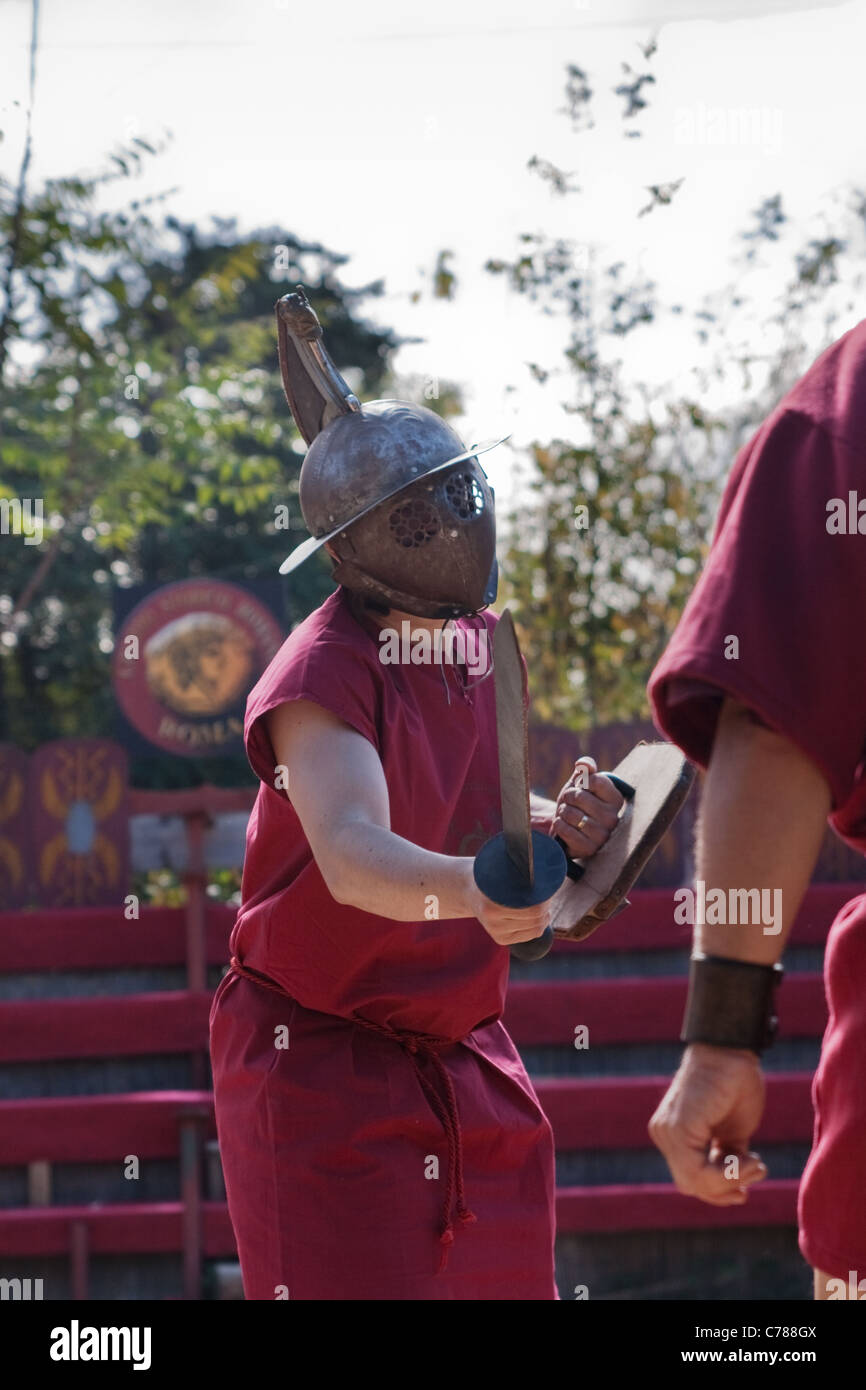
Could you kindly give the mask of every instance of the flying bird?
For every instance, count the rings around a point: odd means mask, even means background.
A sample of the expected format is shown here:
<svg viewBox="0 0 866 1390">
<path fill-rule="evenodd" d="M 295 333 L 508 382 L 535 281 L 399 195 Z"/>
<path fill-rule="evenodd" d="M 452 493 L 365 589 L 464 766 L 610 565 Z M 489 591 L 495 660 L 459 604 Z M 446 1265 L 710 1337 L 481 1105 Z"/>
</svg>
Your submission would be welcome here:
<svg viewBox="0 0 866 1390">
<path fill-rule="evenodd" d="M 657 206 L 665 206 L 670 204 L 676 192 L 684 182 L 684 178 L 656 185 L 647 186 L 648 191 L 652 194 L 651 200 L 638 214 L 639 218 L 650 212 Z"/>
</svg>

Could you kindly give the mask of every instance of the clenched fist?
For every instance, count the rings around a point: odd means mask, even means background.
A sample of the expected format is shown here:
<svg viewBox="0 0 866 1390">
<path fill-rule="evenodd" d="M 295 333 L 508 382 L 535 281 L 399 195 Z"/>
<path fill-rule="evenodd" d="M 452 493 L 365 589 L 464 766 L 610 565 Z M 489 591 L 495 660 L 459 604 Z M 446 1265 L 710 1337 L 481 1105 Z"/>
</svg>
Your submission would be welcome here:
<svg viewBox="0 0 866 1390">
<path fill-rule="evenodd" d="M 649 1135 L 666 1160 L 678 1190 L 714 1205 L 741 1205 L 747 1201 L 749 1187 L 766 1177 L 767 1170 L 759 1155 L 750 1149 L 750 1140 L 759 1123 L 764 1107 L 765 1087 L 757 1053 L 700 1044 L 687 1046 L 679 1070 L 649 1123 Z"/>
</svg>

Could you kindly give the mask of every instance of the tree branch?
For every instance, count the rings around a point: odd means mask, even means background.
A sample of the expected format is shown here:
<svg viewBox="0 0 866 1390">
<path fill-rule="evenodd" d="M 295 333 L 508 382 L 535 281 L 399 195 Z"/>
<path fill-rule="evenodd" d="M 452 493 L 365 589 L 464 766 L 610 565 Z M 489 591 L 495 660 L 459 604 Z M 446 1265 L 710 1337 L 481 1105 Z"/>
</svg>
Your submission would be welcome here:
<svg viewBox="0 0 866 1390">
<path fill-rule="evenodd" d="M 4 273 L 2 289 L 3 307 L 0 319 L 0 383 L 4 376 L 7 353 L 7 341 L 11 325 L 13 284 L 14 274 L 17 268 L 23 227 L 27 177 L 32 155 L 32 121 L 35 98 L 36 62 L 38 42 L 39 0 L 32 0 L 32 21 L 29 60 L 29 95 L 25 129 L 25 140 L 11 224 L 7 265 Z"/>
</svg>

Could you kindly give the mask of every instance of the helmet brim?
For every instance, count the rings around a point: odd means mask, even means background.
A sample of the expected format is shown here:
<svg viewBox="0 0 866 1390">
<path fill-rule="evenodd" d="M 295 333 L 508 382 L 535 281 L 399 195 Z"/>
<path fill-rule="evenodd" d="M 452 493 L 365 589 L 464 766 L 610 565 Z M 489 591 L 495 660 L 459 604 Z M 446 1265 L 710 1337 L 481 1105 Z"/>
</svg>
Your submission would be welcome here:
<svg viewBox="0 0 866 1390">
<path fill-rule="evenodd" d="M 350 518 L 320 537 L 310 537 L 298 545 L 282 563 L 279 568 L 279 574 L 284 575 L 289 574 L 324 545 L 377 507 L 410 486 L 426 477 L 487 452 L 507 441 L 511 436 L 509 435 L 497 440 L 480 443 L 449 459 L 431 468 L 408 482 L 403 482 L 381 496 Z"/>
</svg>

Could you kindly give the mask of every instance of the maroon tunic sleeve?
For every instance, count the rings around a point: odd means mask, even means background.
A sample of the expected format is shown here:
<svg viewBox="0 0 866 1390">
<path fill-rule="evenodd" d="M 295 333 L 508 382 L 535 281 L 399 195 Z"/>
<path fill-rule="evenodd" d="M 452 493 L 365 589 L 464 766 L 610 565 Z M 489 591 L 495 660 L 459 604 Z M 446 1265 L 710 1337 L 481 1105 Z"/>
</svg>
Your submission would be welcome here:
<svg viewBox="0 0 866 1390">
<path fill-rule="evenodd" d="M 866 645 L 851 624 L 866 592 L 866 534 L 834 532 L 829 504 L 843 498 L 848 515 L 850 494 L 866 476 L 862 452 L 844 437 L 796 410 L 780 407 L 742 450 L 727 483 L 707 563 L 667 649 L 651 677 L 649 692 L 656 724 L 695 762 L 707 768 L 723 692 L 753 710 L 765 723 L 788 738 L 816 763 L 830 785 L 834 810 L 842 815 L 863 800 L 861 759 L 866 741 Z"/>
<path fill-rule="evenodd" d="M 378 751 L 380 744 L 377 716 L 380 706 L 380 677 L 377 672 L 375 649 L 359 632 L 357 641 L 341 640 L 342 633 L 332 625 L 318 628 L 304 624 L 304 632 L 296 630 L 252 692 L 247 703 L 245 734 L 248 759 L 258 777 L 273 788 L 276 759 L 264 716 L 280 705 L 293 700 L 306 699 L 328 710 L 366 738 Z"/>
</svg>

